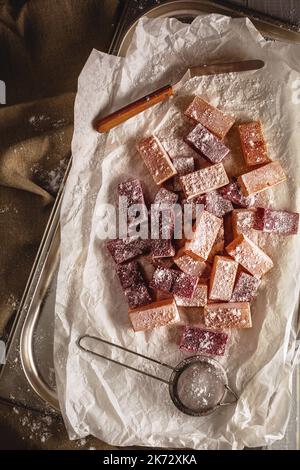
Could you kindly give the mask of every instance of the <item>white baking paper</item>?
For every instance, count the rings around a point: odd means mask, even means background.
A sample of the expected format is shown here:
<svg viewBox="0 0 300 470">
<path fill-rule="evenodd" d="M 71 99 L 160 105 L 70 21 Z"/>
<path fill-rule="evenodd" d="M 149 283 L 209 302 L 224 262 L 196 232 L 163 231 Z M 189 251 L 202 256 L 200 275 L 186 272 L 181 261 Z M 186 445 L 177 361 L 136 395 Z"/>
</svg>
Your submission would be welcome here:
<svg viewBox="0 0 300 470">
<path fill-rule="evenodd" d="M 260 242 L 274 261 L 275 266 L 265 278 L 257 299 L 253 305 L 253 329 L 232 332 L 228 353 L 221 361 L 228 373 L 229 382 L 241 397 L 235 406 L 222 407 L 213 414 L 202 418 L 189 417 L 179 412 L 171 402 L 166 385 L 80 351 L 75 343 L 78 337 L 86 333 L 102 337 L 174 365 L 185 357 L 174 342 L 175 328 L 161 328 L 151 332 L 134 334 L 128 322 L 127 306 L 114 270 L 114 264 L 105 247 L 106 242 L 99 238 L 102 216 L 99 209 L 102 202 L 114 202 L 117 182 L 133 176 L 141 179 L 151 195 L 155 194 L 156 187 L 136 151 L 135 144 L 141 137 L 154 132 L 160 137 L 173 158 L 187 149 L 180 139 L 184 130 L 182 111 L 194 94 L 200 94 L 239 120 L 262 119 L 272 159 L 280 160 L 288 176 L 288 182 L 270 190 L 265 197 L 270 207 L 300 211 L 299 179 L 300 175 L 299 114 L 300 106 L 299 79 L 300 61 L 299 46 L 286 45 L 264 40 L 248 19 L 232 19 L 217 14 L 196 18 L 190 26 L 173 19 L 143 19 L 139 23 L 126 58 L 118 58 L 93 50 L 80 76 L 75 108 L 75 129 L 72 147 L 73 164 L 66 187 L 61 216 L 61 260 L 57 289 L 55 339 L 55 363 L 59 400 L 70 438 L 82 438 L 90 433 L 111 444 L 122 446 L 186 447 L 198 449 L 233 449 L 270 444 L 284 435 L 291 403 L 291 381 L 295 355 L 296 321 L 299 292 L 300 258 L 300 236 L 261 238 Z M 183 86 L 176 97 L 137 116 L 105 135 L 100 135 L 93 130 L 92 122 L 100 111 L 103 115 L 165 84 L 178 80 L 188 67 L 192 65 L 257 57 L 266 61 L 265 69 L 245 73 L 193 78 Z M 98 346 L 96 350 L 168 378 L 168 372 L 123 353 Z M 241 157 L 233 150 L 233 156 L 226 164 L 229 174 L 242 172 Z"/>
</svg>

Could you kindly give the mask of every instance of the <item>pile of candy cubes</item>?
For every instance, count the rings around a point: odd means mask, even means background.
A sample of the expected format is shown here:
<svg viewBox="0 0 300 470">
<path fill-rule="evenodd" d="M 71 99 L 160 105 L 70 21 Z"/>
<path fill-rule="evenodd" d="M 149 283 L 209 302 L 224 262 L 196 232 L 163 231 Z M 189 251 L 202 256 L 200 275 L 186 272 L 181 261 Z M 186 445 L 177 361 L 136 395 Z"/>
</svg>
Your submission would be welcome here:
<svg viewBox="0 0 300 470">
<path fill-rule="evenodd" d="M 252 328 L 251 304 L 256 298 L 262 277 L 273 267 L 273 261 L 259 246 L 259 234 L 272 233 L 281 236 L 295 235 L 298 230 L 299 213 L 256 206 L 256 195 L 286 181 L 286 176 L 279 161 L 271 161 L 263 133 L 261 122 L 248 122 L 237 125 L 244 162 L 250 170 L 235 179 L 229 180 L 223 162 L 231 152 L 222 140 L 234 124 L 234 120 L 197 95 L 185 111 L 185 118 L 194 126 L 183 140 L 207 161 L 207 165 L 197 162 L 197 158 L 180 156 L 172 160 L 157 137 L 152 135 L 145 138 L 137 144 L 138 153 L 145 163 L 145 171 L 149 171 L 159 189 L 153 202 L 158 209 L 161 204 L 170 209 L 176 204 L 195 206 L 201 204 L 201 210 L 195 223 L 190 237 L 177 240 L 173 238 L 174 222 L 171 210 L 163 225 L 159 225 L 159 238 L 146 240 L 138 237 L 110 240 L 107 247 L 116 265 L 116 270 L 124 295 L 129 307 L 129 319 L 135 332 L 144 331 L 159 327 L 177 324 L 182 325 L 181 310 L 199 312 L 197 327 L 190 323 L 183 328 L 179 348 L 188 352 L 219 356 L 225 354 L 230 328 Z M 128 204 L 142 204 L 146 207 L 142 223 L 151 224 L 150 211 L 146 206 L 141 182 L 137 178 L 122 182 L 118 187 L 118 196 L 127 196 Z M 162 233 L 167 228 L 169 237 L 163 237 Z M 134 223 L 134 219 L 128 217 L 128 225 Z"/>
</svg>

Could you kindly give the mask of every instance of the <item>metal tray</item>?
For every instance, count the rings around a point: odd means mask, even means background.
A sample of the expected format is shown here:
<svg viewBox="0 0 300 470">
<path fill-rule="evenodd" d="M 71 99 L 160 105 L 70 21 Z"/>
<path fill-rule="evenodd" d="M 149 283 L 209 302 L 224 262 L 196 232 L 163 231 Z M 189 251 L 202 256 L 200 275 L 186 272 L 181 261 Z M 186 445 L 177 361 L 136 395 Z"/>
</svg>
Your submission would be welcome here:
<svg viewBox="0 0 300 470">
<path fill-rule="evenodd" d="M 0 396 L 4 400 L 33 409 L 44 411 L 46 405 L 59 413 L 59 405 L 56 392 L 53 358 L 53 347 L 54 315 L 56 284 L 59 260 L 60 233 L 59 228 L 59 217 L 64 187 L 72 162 L 72 157 L 70 159 L 53 208 L 21 301 L 20 308 L 13 326 L 7 345 L 7 360 L 0 372 Z"/>
<path fill-rule="evenodd" d="M 45 412 L 46 407 L 59 413 L 59 406 L 55 386 L 53 353 L 54 310 L 56 283 L 59 259 L 59 216 L 64 185 L 71 165 L 71 158 L 63 182 L 58 195 L 25 290 L 16 319 L 9 340 L 7 355 L 7 363 L 0 370 L 0 397 L 6 401 Z M 246 14 L 208 1 L 198 1 L 174 1 L 162 4 L 147 11 L 147 16 L 155 17 L 162 16 L 175 17 L 183 21 L 189 22 L 200 13 L 217 12 L 233 16 L 241 16 Z M 128 2 L 123 15 L 122 20 L 117 29 L 109 52 L 121 55 L 125 55 L 136 24 L 137 19 L 141 14 L 141 10 L 132 10 L 133 2 Z M 300 44 L 300 34 L 273 20 L 260 19 L 256 15 L 254 22 L 257 28 L 267 37 Z"/>
<path fill-rule="evenodd" d="M 135 28 L 140 17 L 145 16 L 152 18 L 161 17 L 174 17 L 184 22 L 191 22 L 192 19 L 201 14 L 213 13 L 217 13 L 233 17 L 248 17 L 262 34 L 266 38 L 285 42 L 289 43 L 300 44 L 300 33 L 295 26 L 274 19 L 267 16 L 239 6 L 230 6 L 225 2 L 220 4 L 209 0 L 200 0 L 184 1 L 174 0 L 176 1 L 164 2 L 149 9 L 142 14 L 136 14 L 136 7 L 128 5 L 118 29 L 118 33 L 115 37 L 112 47 L 113 53 L 121 56 L 125 56 L 132 38 Z M 136 18 L 133 20 L 134 14 Z"/>
</svg>

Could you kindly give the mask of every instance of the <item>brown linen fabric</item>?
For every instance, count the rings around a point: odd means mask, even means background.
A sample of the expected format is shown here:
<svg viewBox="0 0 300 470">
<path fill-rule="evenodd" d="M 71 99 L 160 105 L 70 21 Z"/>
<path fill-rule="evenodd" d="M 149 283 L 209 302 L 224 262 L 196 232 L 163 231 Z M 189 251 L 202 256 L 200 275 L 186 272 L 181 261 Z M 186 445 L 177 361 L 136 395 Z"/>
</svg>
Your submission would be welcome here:
<svg viewBox="0 0 300 470">
<path fill-rule="evenodd" d="M 73 108 L 78 76 L 93 47 L 106 52 L 111 41 L 119 2 L 115 0 L 0 0 L 0 79 L 6 83 L 6 106 L 0 106 L 0 337 L 11 316 L 16 312 L 48 218 L 65 166 L 70 155 L 70 145 L 72 136 Z"/>
</svg>

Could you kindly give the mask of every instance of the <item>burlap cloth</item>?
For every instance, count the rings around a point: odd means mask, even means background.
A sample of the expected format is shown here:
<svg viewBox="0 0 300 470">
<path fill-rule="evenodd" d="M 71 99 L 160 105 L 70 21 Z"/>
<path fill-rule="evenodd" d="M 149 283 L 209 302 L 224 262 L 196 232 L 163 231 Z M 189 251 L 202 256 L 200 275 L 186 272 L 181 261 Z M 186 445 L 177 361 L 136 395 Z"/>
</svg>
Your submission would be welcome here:
<svg viewBox="0 0 300 470">
<path fill-rule="evenodd" d="M 0 0 L 0 79 L 6 83 L 6 106 L 0 106 L 0 338 L 10 318 L 16 312 L 48 218 L 65 166 L 70 155 L 70 146 L 72 135 L 73 105 L 79 73 L 92 49 L 106 51 L 111 41 L 120 3 L 116 0 Z"/>
</svg>

